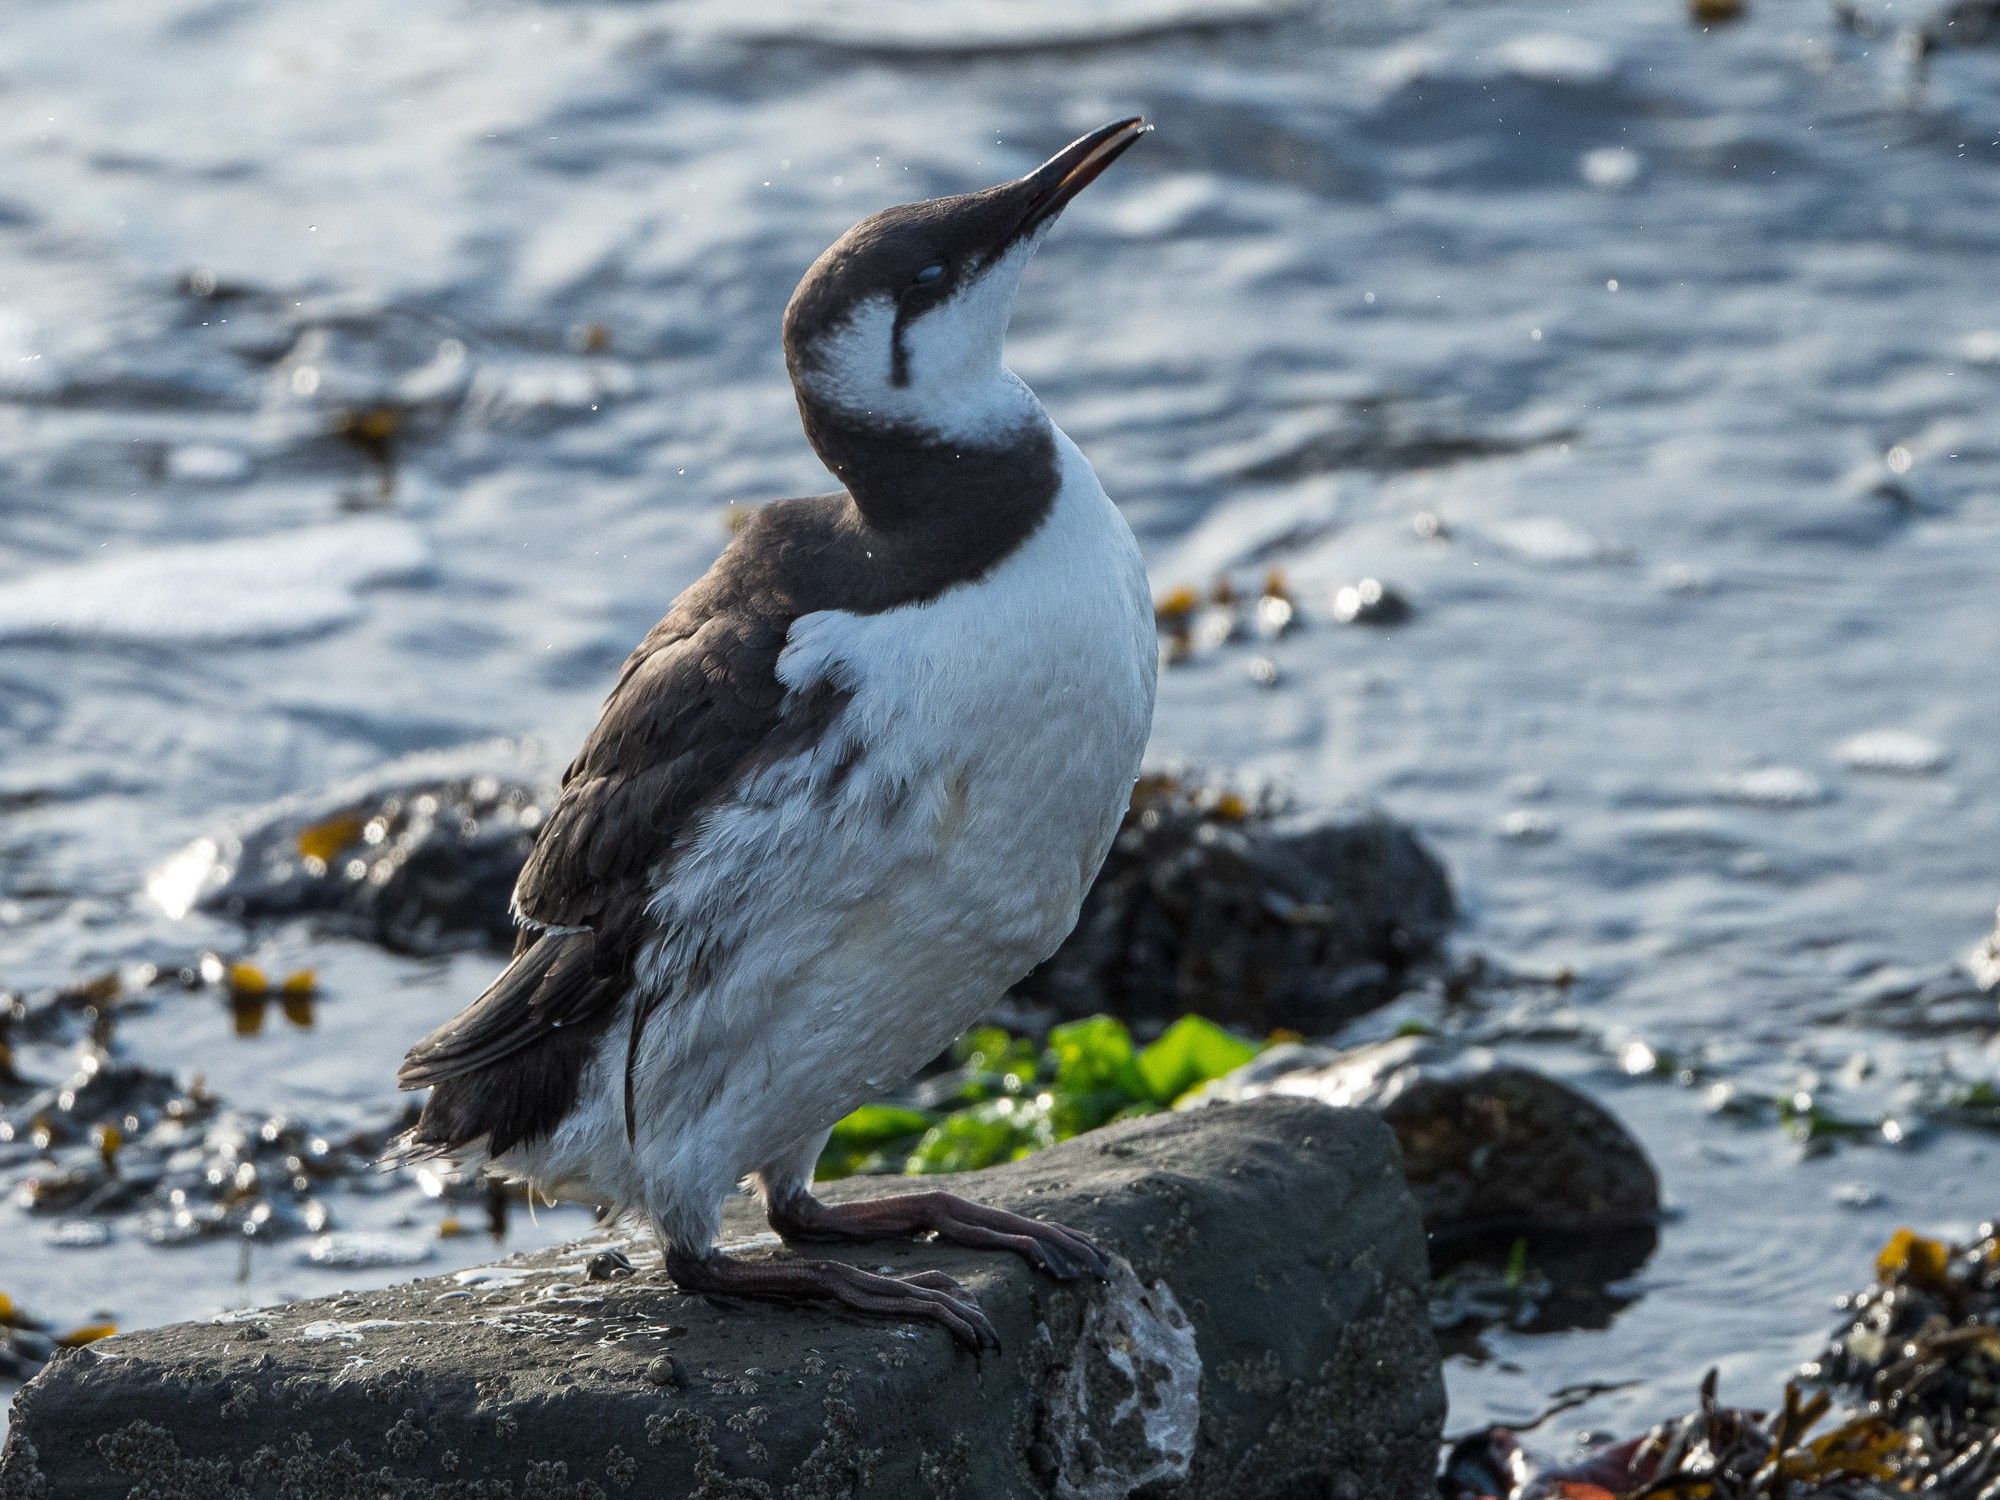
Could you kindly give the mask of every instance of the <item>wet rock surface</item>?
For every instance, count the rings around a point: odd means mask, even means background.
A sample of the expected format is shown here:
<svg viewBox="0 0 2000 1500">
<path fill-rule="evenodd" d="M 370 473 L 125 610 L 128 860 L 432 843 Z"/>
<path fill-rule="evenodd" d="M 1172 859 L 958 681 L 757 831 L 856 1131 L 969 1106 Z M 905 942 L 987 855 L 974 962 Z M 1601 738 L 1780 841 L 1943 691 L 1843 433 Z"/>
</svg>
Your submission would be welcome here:
<svg viewBox="0 0 2000 1500">
<path fill-rule="evenodd" d="M 1446 870 L 1409 829 L 1382 816 L 1314 824 L 1281 815 L 1277 808 L 1166 776 L 1148 776 L 1136 788 L 1132 806 L 1072 934 L 1057 953 L 1018 986 L 1019 995 L 1067 1017 L 1107 1011 L 1127 1019 L 1168 1021 L 1190 1012 L 1259 1032 L 1279 1027 L 1324 1034 L 1391 997 L 1410 967 L 1436 956 L 1456 913 Z"/>
<path fill-rule="evenodd" d="M 1376 1111 L 1396 1133 L 1408 1178 L 1422 1208 L 1426 1229 L 1437 1240 L 1466 1242 L 1523 1235 L 1572 1236 L 1651 1231 L 1662 1209 L 1659 1177 L 1643 1148 L 1615 1116 L 1569 1086 L 1534 1070 L 1496 1059 L 1489 1051 L 1413 1035 L 1345 1051 L 1310 1045 L 1277 1046 L 1208 1089 L 1194 1102 L 1292 1095 Z"/>
<path fill-rule="evenodd" d="M 522 747 L 506 741 L 446 756 L 421 755 L 398 761 L 326 791 L 277 803 L 185 848 L 150 877 L 149 892 L 172 913 L 196 909 L 249 922 L 302 917 L 326 932 L 365 939 L 399 953 L 429 955 L 483 945 L 504 949 L 513 943 L 510 895 L 547 805 L 548 791 L 533 775 Z"/>
<path fill-rule="evenodd" d="M 866 1245 L 849 1257 L 859 1265 L 948 1271 L 979 1297 L 1004 1339 L 1003 1353 L 976 1362 L 939 1331 L 902 1330 L 817 1312 L 717 1305 L 680 1294 L 659 1278 L 651 1247 L 628 1244 L 638 1275 L 590 1281 L 591 1243 L 389 1289 L 142 1333 L 57 1357 L 19 1397 L 0 1478 L 0 1498 L 198 1493 L 212 1498 L 290 1494 L 823 1496 L 1124 1495 L 1136 1491 L 1251 1499 L 1323 1492 L 1400 1500 L 1428 1493 L 1444 1405 L 1438 1362 L 1426 1320 L 1422 1232 L 1387 1130 L 1369 1115 L 1298 1100 L 1268 1100 L 1128 1122 L 956 1184 L 981 1199 L 1076 1224 L 1124 1258 L 1111 1284 L 1079 1288 L 1043 1281 L 1010 1257 L 928 1245 Z M 733 1205 L 724 1236 L 751 1255 L 779 1255 L 746 1205 Z M 834 1185 L 836 1198 L 883 1190 L 878 1182 Z"/>
</svg>

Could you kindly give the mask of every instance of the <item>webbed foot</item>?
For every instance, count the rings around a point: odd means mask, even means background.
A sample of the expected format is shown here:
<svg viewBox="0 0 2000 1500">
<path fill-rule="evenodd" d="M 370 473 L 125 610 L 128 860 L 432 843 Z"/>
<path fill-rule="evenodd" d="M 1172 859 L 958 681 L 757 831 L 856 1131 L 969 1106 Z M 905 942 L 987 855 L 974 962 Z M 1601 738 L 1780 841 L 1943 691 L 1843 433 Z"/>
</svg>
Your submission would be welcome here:
<svg viewBox="0 0 2000 1500">
<path fill-rule="evenodd" d="M 989 1319 L 957 1282 L 935 1271 L 904 1278 L 877 1275 L 842 1263 L 825 1261 L 744 1261 L 713 1251 L 699 1256 L 671 1251 L 666 1256 L 666 1272 L 685 1291 L 766 1301 L 831 1303 L 859 1313 L 902 1321 L 925 1322 L 940 1326 L 973 1352 L 999 1348 L 999 1338 Z"/>
<path fill-rule="evenodd" d="M 771 1226 L 786 1240 L 865 1240 L 933 1233 L 941 1240 L 974 1248 L 1005 1249 L 1020 1255 L 1038 1269 L 1058 1279 L 1108 1278 L 1111 1262 L 1086 1236 L 1066 1227 L 978 1203 L 935 1189 L 841 1204 L 828 1204 L 801 1190 L 770 1203 Z"/>
</svg>

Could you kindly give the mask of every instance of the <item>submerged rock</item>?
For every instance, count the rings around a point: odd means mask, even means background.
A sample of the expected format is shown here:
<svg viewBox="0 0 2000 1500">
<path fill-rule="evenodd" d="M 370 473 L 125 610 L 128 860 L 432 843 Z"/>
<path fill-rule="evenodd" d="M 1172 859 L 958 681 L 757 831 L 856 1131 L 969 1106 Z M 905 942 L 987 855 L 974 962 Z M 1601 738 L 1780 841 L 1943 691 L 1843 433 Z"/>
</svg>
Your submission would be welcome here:
<svg viewBox="0 0 2000 1500">
<path fill-rule="evenodd" d="M 320 1196 L 331 1181 L 365 1189 L 391 1186 L 376 1166 L 389 1130 L 327 1137 L 294 1120 L 227 1109 L 198 1086 L 184 1087 L 169 1075 L 90 1049 L 83 1053 L 71 1078 L 33 1091 L 0 1113 L 0 1183 L 28 1213 L 91 1222 L 129 1215 L 136 1230 L 153 1244 L 175 1244 L 218 1235 L 273 1239 L 323 1231 L 329 1216 Z"/>
<path fill-rule="evenodd" d="M 82 1348 L 116 1332 L 114 1326 L 107 1323 L 86 1324 L 63 1332 L 16 1305 L 9 1295 L 0 1292 L 0 1384 L 27 1380 L 61 1349 Z M 12 1500 L 9 1492 L 0 1486 L 0 1495 Z"/>
<path fill-rule="evenodd" d="M 54 1335 L 45 1323 L 14 1307 L 10 1300 L 0 1310 L 0 1382 L 17 1382 L 27 1380 L 51 1357 L 55 1348 Z"/>
<path fill-rule="evenodd" d="M 24 1213 L 43 1219 L 42 1242 L 63 1250 L 104 1244 L 117 1233 L 164 1246 L 219 1236 L 272 1241 L 326 1230 L 329 1192 L 375 1194 L 417 1182 L 429 1196 L 488 1204 L 489 1214 L 501 1212 L 487 1187 L 437 1164 L 403 1164 L 385 1173 L 380 1162 L 390 1138 L 407 1124 L 414 1108 L 380 1112 L 373 1120 L 321 1126 L 291 1116 L 230 1107 L 207 1090 L 199 1073 L 190 1079 L 132 1060 L 123 1050 L 118 1021 L 126 1006 L 144 1005 L 148 991 L 193 980 L 142 965 L 122 975 L 114 970 L 32 999 L 0 996 L 0 1192 Z M 294 984 L 264 996 L 294 1011 L 304 1000 Z M 239 987 L 258 971 L 237 964 L 229 982 Z"/>
<path fill-rule="evenodd" d="M 1628 1232 L 1647 1234 L 1656 1226 L 1661 1206 L 1659 1177 L 1641 1146 L 1613 1115 L 1568 1085 L 1524 1067 L 1499 1061 L 1482 1049 L 1461 1049 L 1431 1038 L 1405 1037 L 1344 1052 L 1310 1045 L 1277 1046 L 1196 1096 L 1193 1103 L 1272 1096 L 1299 1096 L 1376 1111 L 1395 1130 L 1408 1177 L 1432 1237 L 1449 1242 L 1541 1235 L 1562 1238 Z"/>
<path fill-rule="evenodd" d="M 1008 1254 L 918 1243 L 869 1244 L 845 1253 L 858 1265 L 947 1272 L 976 1295 L 1004 1340 L 1001 1353 L 975 1359 L 937 1329 L 905 1329 L 813 1309 L 708 1302 L 664 1282 L 651 1244 L 622 1243 L 639 1274 L 590 1282 L 585 1268 L 599 1242 L 517 1257 L 499 1267 L 127 1336 L 101 1350 L 60 1356 L 20 1394 L 0 1471 L 0 1496 L 375 1494 L 1037 1496 L 1111 1500 L 1136 1493 L 1257 1500 L 1321 1493 L 1412 1500 L 1429 1492 L 1444 1409 L 1440 1369 L 1426 1320 L 1422 1233 L 1387 1131 L 1370 1116 L 1294 1099 L 1130 1121 L 955 1184 L 980 1199 L 1076 1224 L 1120 1257 L 1109 1284 L 1054 1284 Z M 750 1256 L 781 1256 L 748 1206 L 732 1204 L 724 1234 Z M 835 1198 L 883 1191 L 873 1183 L 833 1185 Z"/>
<path fill-rule="evenodd" d="M 1374 578 L 1363 578 L 1356 583 L 1341 586 L 1334 595 L 1333 616 L 1340 624 L 1393 625 L 1405 622 L 1414 611 L 1404 593 Z"/>
<path fill-rule="evenodd" d="M 401 760 L 320 794 L 286 799 L 184 849 L 148 878 L 148 893 L 172 915 L 197 909 L 246 921 L 305 917 L 329 932 L 370 940 L 397 952 L 426 955 L 483 945 L 509 947 L 515 934 L 509 910 L 512 888 L 544 814 L 548 794 L 533 774 L 531 758 L 520 746 L 511 742 Z"/>
<path fill-rule="evenodd" d="M 1143 778 L 1106 864 L 1085 900 L 1078 926 L 1055 955 L 1018 986 L 1020 996 L 1068 1018 L 1107 1011 L 1126 1019 L 1170 1021 L 1190 1012 L 1259 1032 L 1280 1028 L 1323 1034 L 1393 997 L 1410 967 L 1437 956 L 1455 915 L 1454 895 L 1443 867 L 1406 827 L 1379 816 L 1319 824 L 1302 823 L 1233 794 L 1207 791 L 1170 777 Z"/>
</svg>

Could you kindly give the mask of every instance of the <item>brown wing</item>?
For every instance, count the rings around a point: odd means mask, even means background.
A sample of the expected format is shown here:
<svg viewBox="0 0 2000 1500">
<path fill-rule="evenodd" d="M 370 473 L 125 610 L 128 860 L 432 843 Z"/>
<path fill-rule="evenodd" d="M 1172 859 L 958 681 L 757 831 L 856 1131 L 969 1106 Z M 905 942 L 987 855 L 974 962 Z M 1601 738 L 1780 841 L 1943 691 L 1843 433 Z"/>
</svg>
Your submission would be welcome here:
<svg viewBox="0 0 2000 1500">
<path fill-rule="evenodd" d="M 677 608 L 632 656 L 588 739 L 565 773 L 563 788 L 515 887 L 516 909 L 527 922 L 544 926 L 598 926 L 637 897 L 642 904 L 693 813 L 711 804 L 778 726 L 784 692 L 774 670 L 791 618 L 732 614 L 709 618 L 687 630 Z"/>
<path fill-rule="evenodd" d="M 704 811 L 719 802 L 752 768 L 803 747 L 822 729 L 843 696 L 828 689 L 788 702 L 775 670 L 790 624 L 804 610 L 765 524 L 762 548 L 734 545 L 631 654 L 597 724 L 564 775 L 562 791 L 516 884 L 515 906 L 526 927 L 512 964 L 478 1000 L 411 1050 L 398 1077 L 404 1088 L 434 1087 L 407 1145 L 418 1150 L 451 1150 L 486 1136 L 492 1155 L 550 1132 L 574 1103 L 578 1079 L 598 1037 L 628 995 L 633 960 L 655 929 L 645 907 Z M 793 508 L 828 504 L 812 500 L 768 508 L 802 518 Z M 634 1006 L 634 1039 L 650 1008 Z"/>
</svg>

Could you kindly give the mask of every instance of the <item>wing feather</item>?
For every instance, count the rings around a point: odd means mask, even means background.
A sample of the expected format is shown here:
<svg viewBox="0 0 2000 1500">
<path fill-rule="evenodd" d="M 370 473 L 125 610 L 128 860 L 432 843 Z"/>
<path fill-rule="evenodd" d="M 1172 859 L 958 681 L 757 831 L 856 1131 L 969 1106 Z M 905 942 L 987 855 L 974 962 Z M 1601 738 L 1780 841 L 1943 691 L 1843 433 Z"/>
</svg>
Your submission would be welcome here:
<svg viewBox="0 0 2000 1500">
<path fill-rule="evenodd" d="M 786 579 L 783 549 L 732 548 L 630 655 L 593 731 L 565 773 L 562 789 L 515 886 L 514 908 L 525 929 L 513 963 L 478 1000 L 411 1050 L 398 1077 L 404 1088 L 434 1088 L 411 1140 L 416 1149 L 454 1149 L 479 1138 L 532 1140 L 551 1131 L 573 1103 L 587 1052 L 581 1041 L 604 1030 L 626 1000 L 637 952 L 657 933 L 646 906 L 708 808 L 720 803 L 753 769 L 809 745 L 847 697 L 826 685 L 791 695 L 776 674 L 789 627 L 804 608 Z M 534 1088 L 509 1090 L 496 1075 L 511 1068 L 534 1079 Z M 653 1005 L 634 1002 L 631 1053 Z M 827 505 L 824 500 L 782 503 L 767 510 Z M 627 1130 L 632 1130 L 628 1053 Z"/>
<path fill-rule="evenodd" d="M 405 1089 L 433 1086 L 499 1062 L 542 1039 L 550 1030 L 587 1019 L 596 1000 L 595 935 L 585 931 L 542 933 L 474 1003 L 410 1050 L 398 1074 L 398 1081 Z"/>
</svg>

